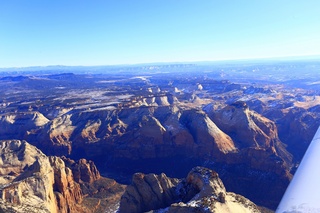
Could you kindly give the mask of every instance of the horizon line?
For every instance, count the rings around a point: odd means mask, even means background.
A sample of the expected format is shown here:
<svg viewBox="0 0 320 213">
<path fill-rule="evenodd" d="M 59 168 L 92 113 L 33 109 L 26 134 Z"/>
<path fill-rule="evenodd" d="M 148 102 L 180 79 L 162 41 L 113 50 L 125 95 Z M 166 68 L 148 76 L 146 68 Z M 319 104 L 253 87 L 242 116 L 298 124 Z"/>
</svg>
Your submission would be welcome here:
<svg viewBox="0 0 320 213">
<path fill-rule="evenodd" d="M 56 67 L 93 67 L 124 66 L 129 66 L 150 65 L 171 64 L 192 64 L 222 62 L 243 61 L 267 60 L 291 60 L 296 58 L 297 59 L 320 59 L 320 55 L 316 54 L 318 55 L 298 55 L 286 56 L 266 57 L 246 58 L 224 59 L 203 60 L 195 61 L 178 61 L 148 62 L 126 63 L 112 64 L 90 65 L 64 65 L 60 64 L 52 65 L 31 65 L 16 67 L 13 66 L 9 67 L 0 67 L 0 69 L 17 69 L 34 68 L 45 67 L 43 68 Z"/>
</svg>

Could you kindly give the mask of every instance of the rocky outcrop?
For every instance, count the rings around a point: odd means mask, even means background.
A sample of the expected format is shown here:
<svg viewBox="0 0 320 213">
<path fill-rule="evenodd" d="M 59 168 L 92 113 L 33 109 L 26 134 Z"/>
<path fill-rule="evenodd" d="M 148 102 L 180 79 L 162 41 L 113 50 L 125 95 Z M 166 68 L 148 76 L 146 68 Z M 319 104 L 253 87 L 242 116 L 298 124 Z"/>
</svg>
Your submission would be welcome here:
<svg viewBox="0 0 320 213">
<path fill-rule="evenodd" d="M 253 111 L 250 111 L 248 107 L 245 102 L 237 102 L 233 104 L 226 107 L 219 111 L 211 112 L 210 115 L 212 119 L 223 131 L 232 136 L 238 147 L 242 148 L 253 147 L 259 147 L 268 148 L 275 145 L 273 144 L 278 140 L 277 130 L 276 126 L 273 122 L 266 118 Z"/>
<path fill-rule="evenodd" d="M 143 212 L 153 210 L 162 209 L 154 212 L 162 211 L 160 212 L 260 212 L 256 205 L 249 200 L 239 195 L 233 193 L 227 192 L 217 173 L 211 170 L 201 167 L 194 167 L 189 173 L 186 179 L 181 180 L 169 178 L 164 174 L 159 175 L 151 174 L 146 175 L 140 173 L 133 176 L 132 184 L 127 189 L 121 199 L 119 212 L 121 213 L 132 212 Z"/>
<path fill-rule="evenodd" d="M 65 213 L 105 211 L 106 207 L 116 209 L 118 201 L 123 192 L 124 188 L 113 180 L 101 177 L 99 172 L 93 162 L 82 159 L 77 162 L 70 159 L 53 156 L 48 157 L 35 147 L 24 141 L 15 140 L 7 141 L 0 141 L 0 208 L 6 212 L 36 212 Z M 72 172 L 75 171 L 75 176 Z"/>
<path fill-rule="evenodd" d="M 146 175 L 141 173 L 137 173 L 133 175 L 132 184 L 128 186 L 124 194 L 121 199 L 120 206 L 120 212 L 145 212 L 154 209 L 164 208 L 174 202 L 178 197 L 175 191 L 178 183 L 178 179 L 169 178 L 164 174 L 159 175 L 151 174 Z"/>
<path fill-rule="evenodd" d="M 64 162 L 61 158 L 53 156 L 55 157 L 49 157 L 50 163 L 54 171 L 54 185 L 53 185 L 55 193 L 58 211 L 59 212 L 83 212 L 82 208 L 78 205 L 83 201 L 83 195 L 79 183 L 75 182 L 72 172 L 70 168 L 66 167 Z"/>
<path fill-rule="evenodd" d="M 21 112 L 9 113 L 2 115 L 0 115 L 0 139 L 4 139 L 11 138 L 9 139 L 17 138 L 22 139 L 26 137 L 30 132 L 38 129 L 45 125 L 45 124 L 49 122 L 49 120 L 42 114 L 36 111 L 30 111 L 32 112 L 27 111 L 29 112 Z"/>
<path fill-rule="evenodd" d="M 228 188 L 247 197 L 260 205 L 262 204 L 271 208 L 276 208 L 292 177 L 289 171 L 292 164 L 292 155 L 286 149 L 284 145 L 279 139 L 276 124 L 272 121 L 249 109 L 245 102 L 236 102 L 218 110 L 213 110 L 206 106 L 206 111 L 219 128 L 229 135 L 230 135 L 239 151 L 236 153 L 231 153 L 225 156 L 224 161 L 217 164 L 213 167 L 222 174 L 221 177 Z M 259 187 L 259 192 L 251 189 Z M 237 177 L 237 181 L 229 177 Z M 271 179 L 279 180 L 275 182 Z"/>
<path fill-rule="evenodd" d="M 1 208 L 6 211 L 23 212 L 58 212 L 53 188 L 54 180 L 54 172 L 47 157 L 43 154 L 39 150 L 23 141 L 12 140 L 14 141 L 1 141 L 0 146 L 1 147 L 0 154 L 3 164 L 2 164 L 0 192 Z"/>
<path fill-rule="evenodd" d="M 67 167 L 71 169 L 73 174 L 73 178 L 76 182 L 80 183 L 81 182 L 91 183 L 101 178 L 100 173 L 93 162 L 94 161 L 88 161 L 85 159 L 80 159 L 80 160 L 76 162 L 73 160 L 69 158 L 62 156 L 61 158 L 65 163 Z"/>
<path fill-rule="evenodd" d="M 204 149 L 208 152 L 212 152 L 206 154 L 210 156 L 214 156 L 216 152 L 221 152 L 225 154 L 231 152 L 235 152 L 237 150 L 231 138 L 218 128 L 215 123 L 213 123 L 210 119 L 204 112 L 195 110 L 187 110 L 182 113 L 180 120 L 183 125 L 187 128 L 193 137 L 194 141 L 199 147 L 201 149 L 201 153 L 205 153 Z"/>
<path fill-rule="evenodd" d="M 38 149 L 31 145 L 25 141 L 15 140 L 4 140 L 6 141 L 1 141 L 0 146 L 0 154 L 1 152 L 0 159 L 0 174 L 1 176 L 9 174 L 17 175 L 23 172 L 25 168 L 31 165 L 39 158 L 44 159 L 46 156 Z"/>
<path fill-rule="evenodd" d="M 229 135 L 230 135 L 235 142 L 236 146 L 240 149 L 247 148 L 272 149 L 275 155 L 279 155 L 281 157 L 290 165 L 292 160 L 292 155 L 286 150 L 284 146 L 281 142 L 278 136 L 278 132 L 276 124 L 272 121 L 262 116 L 254 111 L 251 111 L 245 102 L 238 101 L 220 110 L 208 112 L 211 118 L 217 125 L 220 128 Z"/>
</svg>

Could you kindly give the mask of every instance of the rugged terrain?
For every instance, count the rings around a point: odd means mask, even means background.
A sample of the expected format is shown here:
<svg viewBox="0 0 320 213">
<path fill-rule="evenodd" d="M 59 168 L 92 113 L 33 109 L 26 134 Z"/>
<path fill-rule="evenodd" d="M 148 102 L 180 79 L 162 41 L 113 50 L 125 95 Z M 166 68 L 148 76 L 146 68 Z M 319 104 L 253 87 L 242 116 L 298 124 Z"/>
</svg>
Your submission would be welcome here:
<svg viewBox="0 0 320 213">
<path fill-rule="evenodd" d="M 51 213 L 58 212 L 62 213 L 73 212 L 100 212 L 109 209 L 114 212 L 117 209 L 118 201 L 124 190 L 124 186 L 117 183 L 113 180 L 102 177 L 92 161 L 87 161 L 83 158 L 77 162 L 64 157 L 48 156 L 44 155 L 40 150 L 24 141 L 14 140 L 8 140 L 4 141 L 0 141 L 0 159 L 1 163 L 0 174 L 0 210 L 7 212 L 46 212 Z"/>
<path fill-rule="evenodd" d="M 79 185 L 83 193 L 87 193 L 104 184 L 96 169 L 92 169 L 92 161 L 96 164 L 102 174 L 115 179 L 122 183 L 129 184 L 132 175 L 137 172 L 150 173 L 166 173 L 168 176 L 182 178 L 195 166 L 205 166 L 218 172 L 227 190 L 243 195 L 259 205 L 275 209 L 279 202 L 292 176 L 320 123 L 320 97 L 317 70 L 319 66 L 318 62 L 289 62 L 240 64 L 190 65 L 177 64 L 173 65 L 118 67 L 104 67 L 100 69 L 69 73 L 71 68 L 59 69 L 59 74 L 54 70 L 14 72 L 10 71 L 0 78 L 0 94 L 3 98 L 0 103 L 0 140 L 26 140 L 46 154 L 59 157 L 50 157 L 49 163 L 53 169 L 65 167 L 72 172 L 75 186 Z M 79 205 L 88 205 L 86 199 L 74 197 L 75 209 Z M 61 202 L 71 193 L 57 188 Z M 110 206 L 104 202 L 100 202 L 100 206 Z"/>
<path fill-rule="evenodd" d="M 154 210 L 164 212 L 210 212 L 223 211 L 261 212 L 256 205 L 242 196 L 226 191 L 222 182 L 214 171 L 200 167 L 193 168 L 185 179 L 168 178 L 163 172 L 161 175 L 136 173 L 133 177 L 132 184 L 128 186 L 124 192 L 125 187 L 117 183 L 113 180 L 102 177 L 92 161 L 82 159 L 77 162 L 65 157 L 45 156 L 40 150 L 24 141 L 13 140 L 0 141 L 1 170 L 0 177 L 0 212 L 46 212 L 50 213 L 59 212 L 117 212 L 143 212 Z"/>
<path fill-rule="evenodd" d="M 180 180 L 167 177 L 163 172 L 161 175 L 136 173 L 133 177 L 132 184 L 128 186 L 124 194 L 121 199 L 119 213 L 133 213 L 146 212 L 152 210 L 155 212 L 182 212 L 186 213 L 197 212 L 260 212 L 259 208 L 249 200 L 241 196 L 234 193 L 227 192 L 222 182 L 219 178 L 217 173 L 208 169 L 200 167 L 194 167 L 189 173 L 186 178 Z"/>
</svg>

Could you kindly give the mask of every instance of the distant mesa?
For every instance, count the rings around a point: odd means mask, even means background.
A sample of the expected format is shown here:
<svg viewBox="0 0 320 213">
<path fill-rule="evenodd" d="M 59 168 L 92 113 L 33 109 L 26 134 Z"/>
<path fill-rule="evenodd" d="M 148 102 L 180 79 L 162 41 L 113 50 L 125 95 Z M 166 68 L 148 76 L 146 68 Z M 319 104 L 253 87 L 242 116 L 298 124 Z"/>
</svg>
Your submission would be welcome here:
<svg viewBox="0 0 320 213">
<path fill-rule="evenodd" d="M 73 73 L 62 73 L 60 74 L 48 75 L 47 78 L 52 79 L 60 80 L 67 79 L 76 77 L 77 76 Z"/>
<path fill-rule="evenodd" d="M 9 81 L 18 82 L 26 80 L 28 80 L 31 78 L 28 76 L 8 76 L 0 78 L 1 81 Z"/>
</svg>

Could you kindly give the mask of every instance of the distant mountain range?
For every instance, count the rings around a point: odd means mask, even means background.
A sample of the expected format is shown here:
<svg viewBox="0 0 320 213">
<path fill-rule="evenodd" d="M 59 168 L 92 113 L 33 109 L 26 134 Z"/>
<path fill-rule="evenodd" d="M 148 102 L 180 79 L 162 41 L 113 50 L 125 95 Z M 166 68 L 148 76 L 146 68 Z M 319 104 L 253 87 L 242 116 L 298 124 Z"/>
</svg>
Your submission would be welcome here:
<svg viewBox="0 0 320 213">
<path fill-rule="evenodd" d="M 108 65 L 86 66 L 77 66 L 57 65 L 41 66 L 19 67 L 9 67 L 5 68 L 0 66 L 0 72 L 21 72 L 34 71 L 38 72 L 49 71 L 54 71 L 63 72 L 67 71 L 88 72 L 97 72 L 105 70 L 112 70 L 121 68 L 136 67 L 144 67 L 157 66 L 161 67 L 165 66 L 174 67 L 183 67 L 207 65 L 224 64 L 250 64 L 272 62 L 297 61 L 301 61 L 320 60 L 320 55 L 313 55 L 309 56 L 292 56 L 269 58 L 265 58 L 243 59 L 231 59 L 211 61 L 205 61 L 183 62 L 164 62 L 144 63 L 130 64 Z"/>
</svg>

